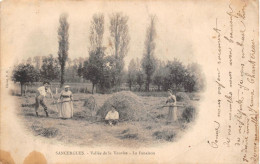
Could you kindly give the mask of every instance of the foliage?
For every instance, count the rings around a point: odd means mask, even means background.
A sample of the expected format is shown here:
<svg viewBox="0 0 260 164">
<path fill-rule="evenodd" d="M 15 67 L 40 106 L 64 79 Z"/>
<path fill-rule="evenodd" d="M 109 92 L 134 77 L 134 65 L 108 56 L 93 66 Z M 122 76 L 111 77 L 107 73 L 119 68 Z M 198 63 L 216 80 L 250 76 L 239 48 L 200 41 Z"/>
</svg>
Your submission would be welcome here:
<svg viewBox="0 0 260 164">
<path fill-rule="evenodd" d="M 139 89 L 137 90 L 141 91 L 141 89 L 145 81 L 144 76 L 144 72 L 143 74 L 142 70 L 138 70 L 136 77 L 136 82 L 139 86 Z"/>
<path fill-rule="evenodd" d="M 62 14 L 59 19 L 60 27 L 58 29 L 58 34 L 59 46 L 58 57 L 60 65 L 61 70 L 61 74 L 60 85 L 62 87 L 65 81 L 64 78 L 65 69 L 66 61 L 68 57 L 69 43 L 69 35 L 68 31 L 69 29 L 69 25 L 67 20 L 67 16 L 66 14 Z"/>
<path fill-rule="evenodd" d="M 152 76 L 156 68 L 156 60 L 154 56 L 155 46 L 156 45 L 155 42 L 156 33 L 155 26 L 155 17 L 153 16 L 150 21 L 151 21 L 150 24 L 147 29 L 146 35 L 145 46 L 144 55 L 142 61 L 142 67 L 146 76 L 146 88 L 145 86 L 146 91 L 149 91 L 149 86 L 152 80 Z"/>
<path fill-rule="evenodd" d="M 196 63 L 192 63 L 187 66 L 187 72 L 188 74 L 186 79 L 184 85 L 185 90 L 189 92 L 196 91 L 200 91 L 204 89 L 205 87 L 205 79 L 202 73 L 202 71 L 200 65 Z"/>
<path fill-rule="evenodd" d="M 105 56 L 104 52 L 104 48 L 98 48 L 94 51 L 92 51 L 91 50 L 89 59 L 84 62 L 83 73 L 83 77 L 86 79 L 91 81 L 92 83 L 92 93 L 93 95 L 95 85 L 99 83 L 102 84 L 102 80 L 104 80 L 104 71 L 105 63 L 104 56 Z"/>
<path fill-rule="evenodd" d="M 138 70 L 137 65 L 134 59 L 132 59 L 129 64 L 128 68 L 127 81 L 128 84 L 129 86 L 130 91 L 132 87 L 134 84 L 135 86 L 137 75 Z"/>
<path fill-rule="evenodd" d="M 185 67 L 179 60 L 175 59 L 173 60 L 175 61 L 169 61 L 166 66 L 166 67 L 168 70 L 169 75 L 165 77 L 164 76 L 163 86 L 164 90 L 173 89 L 174 91 L 179 90 L 181 89 L 185 79 L 185 77 L 187 74 L 186 68 Z"/>
<path fill-rule="evenodd" d="M 59 69 L 58 60 L 54 58 L 53 57 L 51 54 L 47 57 L 43 58 L 43 63 L 40 70 L 41 78 L 44 81 L 49 80 L 47 81 L 52 81 L 58 78 L 59 78 Z"/>
<path fill-rule="evenodd" d="M 91 24 L 90 27 L 90 34 L 89 38 L 90 44 L 90 51 L 94 51 L 98 48 L 102 47 L 104 31 L 104 15 L 102 14 L 94 14 L 92 18 Z"/>
<path fill-rule="evenodd" d="M 83 76 L 83 66 L 81 62 L 80 64 L 77 71 L 78 76 L 81 77 Z"/>
<path fill-rule="evenodd" d="M 165 79 L 169 74 L 169 72 L 167 68 L 166 68 L 164 63 L 158 60 L 157 63 L 158 63 L 158 67 L 154 73 L 152 78 L 153 82 L 153 84 L 157 86 L 159 88 L 156 90 L 160 91 L 161 89 L 161 87 L 163 84 L 164 77 Z"/>
<path fill-rule="evenodd" d="M 124 58 L 127 54 L 128 53 L 129 45 L 130 38 L 128 28 L 128 16 L 125 16 L 121 13 L 113 13 L 110 18 L 110 28 L 109 26 L 110 33 L 110 45 L 113 58 L 113 63 L 110 59 L 110 63 L 112 75 L 112 86 L 119 86 L 121 82 L 123 67 L 124 69 Z"/>
<path fill-rule="evenodd" d="M 84 62 L 84 66 L 82 70 L 79 69 L 79 74 L 83 74 L 83 78 L 90 80 L 92 83 L 92 95 L 94 91 L 94 87 L 98 84 L 100 84 L 102 88 L 104 83 L 105 77 L 104 76 L 105 70 L 105 65 L 106 67 L 105 60 L 105 49 L 106 48 L 102 47 L 104 30 L 104 18 L 103 14 L 95 14 L 92 19 L 91 24 L 89 41 L 90 41 L 89 55 L 89 59 Z"/>
<path fill-rule="evenodd" d="M 16 66 L 13 71 L 12 76 L 12 80 L 15 82 L 19 82 L 21 86 L 21 96 L 23 93 L 23 85 L 27 83 L 31 83 L 37 81 L 38 77 L 39 77 L 39 73 L 32 65 L 28 64 L 21 64 L 17 66 Z"/>
</svg>

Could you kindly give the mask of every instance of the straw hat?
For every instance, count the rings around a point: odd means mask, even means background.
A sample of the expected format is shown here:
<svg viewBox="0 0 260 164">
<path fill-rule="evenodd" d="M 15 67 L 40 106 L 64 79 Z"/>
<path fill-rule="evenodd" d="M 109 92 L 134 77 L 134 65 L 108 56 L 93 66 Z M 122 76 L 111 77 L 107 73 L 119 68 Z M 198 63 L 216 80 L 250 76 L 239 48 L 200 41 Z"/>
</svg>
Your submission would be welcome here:
<svg viewBox="0 0 260 164">
<path fill-rule="evenodd" d="M 69 85 L 65 85 L 64 88 L 70 88 L 70 86 Z"/>
</svg>

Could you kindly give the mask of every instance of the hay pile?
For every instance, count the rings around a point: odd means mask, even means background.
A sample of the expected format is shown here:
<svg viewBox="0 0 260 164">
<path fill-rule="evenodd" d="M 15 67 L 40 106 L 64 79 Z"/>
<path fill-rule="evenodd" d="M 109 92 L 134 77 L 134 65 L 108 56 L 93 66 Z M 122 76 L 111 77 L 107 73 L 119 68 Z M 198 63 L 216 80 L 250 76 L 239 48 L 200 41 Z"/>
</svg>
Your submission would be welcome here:
<svg viewBox="0 0 260 164">
<path fill-rule="evenodd" d="M 134 120 L 132 121 L 139 120 L 144 120 L 142 119 L 146 118 L 146 113 L 143 108 L 144 108 L 143 104 L 139 97 L 133 93 L 129 91 L 121 91 L 123 92 L 118 92 L 113 94 L 110 98 L 107 99 L 103 105 L 97 112 L 97 116 L 99 116 L 104 119 L 106 115 L 112 108 L 113 105 L 118 112 L 119 112 L 119 116 L 121 121 Z"/>
<path fill-rule="evenodd" d="M 95 98 L 92 96 L 91 96 L 84 101 L 84 105 L 82 106 L 86 107 L 92 111 L 94 111 L 96 109 L 97 105 Z"/>
</svg>

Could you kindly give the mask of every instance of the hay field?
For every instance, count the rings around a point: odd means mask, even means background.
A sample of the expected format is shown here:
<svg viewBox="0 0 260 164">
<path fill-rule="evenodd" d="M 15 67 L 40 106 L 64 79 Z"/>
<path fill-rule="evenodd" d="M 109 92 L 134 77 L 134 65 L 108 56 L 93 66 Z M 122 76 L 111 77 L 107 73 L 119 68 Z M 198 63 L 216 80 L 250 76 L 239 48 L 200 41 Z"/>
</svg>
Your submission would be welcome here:
<svg viewBox="0 0 260 164">
<path fill-rule="evenodd" d="M 163 104 L 166 100 L 166 97 L 140 96 L 134 95 L 143 104 L 140 108 L 142 111 L 142 117 L 147 119 L 131 120 L 121 120 L 118 125 L 112 127 L 106 124 L 95 117 L 91 117 L 91 111 L 84 105 L 84 101 L 78 101 L 74 102 L 74 117 L 71 119 L 62 119 L 58 118 L 58 112 L 55 104 L 52 104 L 52 100 L 50 98 L 46 98 L 46 103 L 49 108 L 49 117 L 46 118 L 42 107 L 39 108 L 39 117 L 35 117 L 34 104 L 35 98 L 33 92 L 24 97 L 14 96 L 17 100 L 17 113 L 26 130 L 27 133 L 37 136 L 40 138 L 47 138 L 52 142 L 69 145 L 91 146 L 104 145 L 110 145 L 126 147 L 139 147 L 148 146 L 177 141 L 182 135 L 184 135 L 189 128 L 188 127 L 192 125 L 193 121 L 188 121 L 183 118 L 185 116 L 183 112 L 185 108 L 181 107 L 178 107 L 178 114 L 180 119 L 179 123 L 166 124 L 166 119 L 169 108 L 157 109 L 158 106 Z M 102 109 L 103 104 L 114 95 L 108 94 L 93 94 L 94 97 L 97 103 L 97 110 Z M 197 110 L 198 101 L 186 100 L 184 99 L 177 103 L 184 104 Z M 91 94 L 76 93 L 74 95 L 74 99 L 83 99 L 92 96 Z"/>
</svg>

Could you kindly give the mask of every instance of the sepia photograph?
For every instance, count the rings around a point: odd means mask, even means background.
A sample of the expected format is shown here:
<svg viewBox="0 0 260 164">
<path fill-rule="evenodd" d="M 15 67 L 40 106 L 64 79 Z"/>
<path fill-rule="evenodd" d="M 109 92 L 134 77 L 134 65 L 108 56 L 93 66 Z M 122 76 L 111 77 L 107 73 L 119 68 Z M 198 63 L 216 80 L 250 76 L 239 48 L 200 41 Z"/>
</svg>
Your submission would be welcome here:
<svg viewBox="0 0 260 164">
<path fill-rule="evenodd" d="M 61 13 L 56 21 L 57 26 L 49 30 L 45 29 L 46 33 L 52 33 L 50 41 L 40 39 L 44 36 L 39 27 L 31 30 L 36 32 L 27 34 L 31 37 L 28 41 L 33 49 L 29 48 L 28 55 L 16 60 L 12 74 L 12 81 L 15 87 L 9 91 L 17 100 L 18 115 L 29 133 L 38 137 L 53 138 L 66 144 L 88 145 L 109 144 L 124 146 L 140 146 L 170 142 L 174 142 L 186 132 L 196 119 L 200 94 L 205 88 L 205 80 L 201 66 L 195 61 L 187 61 L 192 51 L 189 39 L 185 40 L 186 45 L 179 48 L 176 55 L 173 54 L 176 45 L 168 48 L 173 57 L 166 59 L 159 58 L 162 53 L 156 49 L 162 49 L 162 43 L 158 38 L 166 37 L 169 42 L 175 42 L 171 36 L 159 36 L 158 30 L 166 30 L 158 25 L 164 23 L 155 15 L 147 15 L 144 19 L 144 25 L 137 28 L 131 29 L 130 22 L 131 17 L 123 12 L 112 12 L 110 13 L 96 13 L 85 18 L 86 23 L 76 23 L 72 25 L 73 19 L 68 13 Z M 85 42 L 80 42 L 73 38 L 70 26 L 74 26 L 77 33 L 82 33 L 81 39 Z M 56 52 L 48 47 L 40 47 L 43 44 L 50 44 Z M 141 36 L 136 38 L 132 35 L 138 32 Z M 80 44 L 80 47 L 71 47 L 75 44 Z M 169 31 L 177 34 L 179 30 Z M 182 55 L 183 61 L 177 57 Z M 52 44 L 51 40 L 57 41 Z"/>
</svg>

